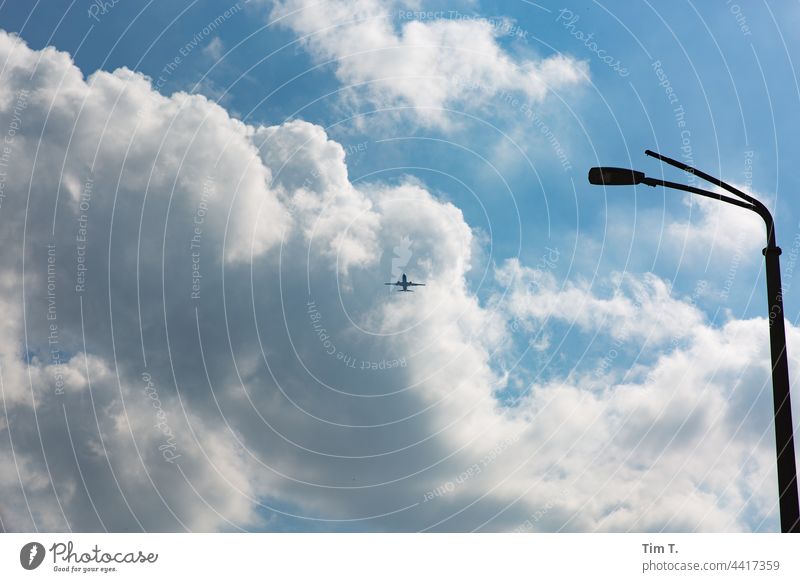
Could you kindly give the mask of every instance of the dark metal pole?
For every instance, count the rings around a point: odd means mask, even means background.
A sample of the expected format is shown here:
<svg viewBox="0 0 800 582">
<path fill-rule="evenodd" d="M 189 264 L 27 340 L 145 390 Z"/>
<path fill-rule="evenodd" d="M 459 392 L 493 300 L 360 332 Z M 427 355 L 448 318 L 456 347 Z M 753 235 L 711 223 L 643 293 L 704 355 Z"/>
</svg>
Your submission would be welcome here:
<svg viewBox="0 0 800 582">
<path fill-rule="evenodd" d="M 762 250 L 765 257 L 766 277 L 769 306 L 769 321 L 772 370 L 775 433 L 776 443 L 781 529 L 783 533 L 800 533 L 800 505 L 798 501 L 797 476 L 793 434 L 793 427 L 786 345 L 780 264 L 781 249 L 776 246 L 769 246 Z"/>
<path fill-rule="evenodd" d="M 761 216 L 765 223 L 767 238 L 767 247 L 762 250 L 765 257 L 766 280 L 769 306 L 769 320 L 774 412 L 781 529 L 782 533 L 800 533 L 800 505 L 798 494 L 788 367 L 780 266 L 781 249 L 777 246 L 775 229 L 773 217 L 765 205 L 753 197 L 716 178 L 683 163 L 646 149 L 646 154 L 693 174 L 728 191 L 751 204 L 752 210 Z M 679 187 L 689 191 L 695 191 L 690 187 Z M 665 184 L 669 187 L 674 187 L 673 183 Z M 719 197 L 723 202 L 732 202 Z"/>
<path fill-rule="evenodd" d="M 769 321 L 775 431 L 781 529 L 782 533 L 800 533 L 800 502 L 798 498 L 797 470 L 795 456 L 786 341 L 779 255 L 782 250 L 777 246 L 773 217 L 765 205 L 753 197 L 716 178 L 683 163 L 647 149 L 646 154 L 687 172 L 693 174 L 734 194 L 741 200 L 690 186 L 642 176 L 641 172 L 628 171 L 633 178 L 639 177 L 632 183 L 642 183 L 651 187 L 660 186 L 686 191 L 752 210 L 761 216 L 765 223 L 767 238 L 767 247 L 762 250 L 765 257 L 766 280 L 769 306 Z M 601 168 L 594 168 L 589 175 L 590 182 L 594 183 L 592 174 Z M 609 168 L 618 172 L 619 168 Z"/>
</svg>

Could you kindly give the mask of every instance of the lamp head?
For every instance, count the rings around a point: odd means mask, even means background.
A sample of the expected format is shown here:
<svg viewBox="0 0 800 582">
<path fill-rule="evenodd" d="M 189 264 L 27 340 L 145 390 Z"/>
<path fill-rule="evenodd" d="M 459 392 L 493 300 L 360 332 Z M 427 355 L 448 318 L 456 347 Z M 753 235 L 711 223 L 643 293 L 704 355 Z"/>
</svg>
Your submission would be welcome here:
<svg viewBox="0 0 800 582">
<path fill-rule="evenodd" d="M 589 170 L 588 178 L 590 183 L 596 185 L 635 185 L 643 182 L 646 175 L 642 172 L 629 169 L 612 167 L 594 167 Z"/>
</svg>

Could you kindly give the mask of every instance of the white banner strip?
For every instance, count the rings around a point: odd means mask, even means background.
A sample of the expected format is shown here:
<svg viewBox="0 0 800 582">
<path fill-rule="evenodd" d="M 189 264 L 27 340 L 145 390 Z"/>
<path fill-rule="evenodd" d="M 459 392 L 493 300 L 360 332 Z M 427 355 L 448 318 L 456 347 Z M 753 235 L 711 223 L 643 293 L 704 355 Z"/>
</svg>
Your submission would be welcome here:
<svg viewBox="0 0 800 582">
<path fill-rule="evenodd" d="M 187 579 L 231 581 L 248 579 L 271 580 L 323 580 L 327 582 L 459 580 L 663 580 L 800 580 L 800 536 L 770 534 L 252 534 L 5 534 L 0 537 L 0 570 L 3 580 L 105 580 L 109 581 Z"/>
</svg>

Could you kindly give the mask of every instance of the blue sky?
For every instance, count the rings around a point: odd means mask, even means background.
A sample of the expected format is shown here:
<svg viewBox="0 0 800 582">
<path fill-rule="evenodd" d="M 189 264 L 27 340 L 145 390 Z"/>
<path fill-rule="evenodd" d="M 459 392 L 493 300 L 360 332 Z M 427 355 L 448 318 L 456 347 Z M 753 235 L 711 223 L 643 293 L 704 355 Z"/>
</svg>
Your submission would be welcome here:
<svg viewBox="0 0 800 582">
<path fill-rule="evenodd" d="M 6 406 L 1 461 L 17 468 L 0 511 L 4 529 L 456 531 L 770 531 L 777 528 L 762 256 L 763 228 L 755 215 L 646 186 L 605 189 L 587 184 L 587 170 L 596 165 L 632 167 L 682 183 L 690 177 L 643 154 L 649 147 L 754 192 L 774 211 L 783 260 L 788 339 L 800 348 L 800 301 L 791 289 L 800 233 L 794 166 L 798 153 L 797 6 L 761 3 L 493 2 L 298 1 L 101 3 L 60 1 L 0 4 L 0 27 L 26 44 L 4 35 L 2 132 L 18 117 L 14 170 L 0 214 L 12 252 L 2 265 L 11 309 L 25 315 L 7 321 L 1 355 Z M 66 373 L 48 353 L 40 253 L 46 239 L 59 249 L 59 347 Z M 154 377 L 184 464 L 166 461 L 163 423 L 152 429 L 141 387 L 144 372 Z M 90 182 L 89 289 L 73 292 L 75 229 Z M 143 484 L 109 460 L 110 452 L 139 466 L 162 507 L 130 492 Z M 381 285 L 403 271 L 429 284 L 406 301 Z M 69 422 L 73 461 L 58 461 Z M 67 394 L 53 391 L 54 373 L 67 375 Z M 202 285 L 203 298 L 185 296 L 187 281 Z M 186 243 L 195 231 L 202 255 Z M 36 417 L 35 431 L 17 420 Z"/>
</svg>

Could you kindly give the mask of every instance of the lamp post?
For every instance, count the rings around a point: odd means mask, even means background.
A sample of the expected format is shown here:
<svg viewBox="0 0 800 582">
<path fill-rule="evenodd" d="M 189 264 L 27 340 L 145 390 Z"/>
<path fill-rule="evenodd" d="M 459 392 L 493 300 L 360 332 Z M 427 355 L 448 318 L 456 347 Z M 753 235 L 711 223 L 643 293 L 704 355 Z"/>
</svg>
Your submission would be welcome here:
<svg viewBox="0 0 800 582">
<path fill-rule="evenodd" d="M 793 425 L 791 408 L 779 256 L 782 252 L 776 243 L 774 220 L 768 209 L 758 200 L 722 181 L 692 167 L 647 149 L 646 154 L 694 175 L 733 194 L 736 198 L 678 183 L 648 177 L 642 172 L 624 168 L 596 167 L 589 170 L 589 182 L 596 185 L 629 185 L 644 184 L 651 187 L 660 186 L 684 191 L 755 211 L 764 221 L 766 227 L 767 245 L 762 252 L 765 257 L 766 280 L 769 305 L 769 321 L 773 390 L 773 396 L 781 529 L 785 533 L 800 533 L 800 504 L 798 500 L 797 477 L 793 437 Z"/>
</svg>

